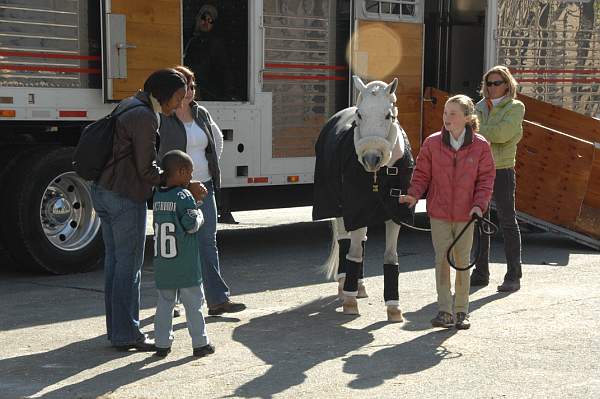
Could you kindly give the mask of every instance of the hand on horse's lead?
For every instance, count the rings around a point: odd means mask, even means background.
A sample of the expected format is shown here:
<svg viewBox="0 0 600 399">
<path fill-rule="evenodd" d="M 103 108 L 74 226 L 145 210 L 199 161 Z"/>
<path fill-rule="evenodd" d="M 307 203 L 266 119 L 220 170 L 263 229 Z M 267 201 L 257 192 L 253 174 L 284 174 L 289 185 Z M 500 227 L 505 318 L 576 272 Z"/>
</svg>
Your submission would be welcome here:
<svg viewBox="0 0 600 399">
<path fill-rule="evenodd" d="M 483 213 L 481 209 L 477 206 L 474 206 L 469 213 L 469 216 L 473 216 L 475 213 L 479 218 L 483 217 Z"/>
<path fill-rule="evenodd" d="M 207 196 L 208 192 L 206 188 L 201 182 L 197 181 L 191 181 L 188 187 L 187 188 L 191 193 L 196 201 L 201 201 Z"/>
<path fill-rule="evenodd" d="M 417 199 L 409 195 L 400 195 L 399 198 L 399 203 L 403 204 L 404 203 L 408 204 L 408 207 L 411 208 L 416 204 L 417 200 Z"/>
</svg>

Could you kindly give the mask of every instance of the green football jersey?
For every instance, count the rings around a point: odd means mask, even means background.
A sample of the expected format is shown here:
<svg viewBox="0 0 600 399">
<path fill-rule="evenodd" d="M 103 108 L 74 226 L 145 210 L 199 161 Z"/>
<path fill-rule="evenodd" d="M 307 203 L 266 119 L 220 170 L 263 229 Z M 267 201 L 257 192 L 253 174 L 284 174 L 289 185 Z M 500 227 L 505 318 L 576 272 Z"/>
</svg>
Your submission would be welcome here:
<svg viewBox="0 0 600 399">
<path fill-rule="evenodd" d="M 186 189 L 179 187 L 159 188 L 154 194 L 153 203 L 154 241 L 154 265 L 156 288 L 163 289 L 186 288 L 200 285 L 202 281 L 198 240 L 196 233 L 203 223 L 202 212 L 196 207 L 196 203 L 191 193 Z"/>
</svg>

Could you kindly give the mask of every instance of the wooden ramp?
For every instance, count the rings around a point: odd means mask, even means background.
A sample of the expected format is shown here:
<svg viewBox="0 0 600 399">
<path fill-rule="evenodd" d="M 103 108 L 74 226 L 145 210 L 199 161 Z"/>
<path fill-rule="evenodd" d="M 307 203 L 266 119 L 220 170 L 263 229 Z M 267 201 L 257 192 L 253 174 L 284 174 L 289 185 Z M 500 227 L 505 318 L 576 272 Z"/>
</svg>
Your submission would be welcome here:
<svg viewBox="0 0 600 399">
<path fill-rule="evenodd" d="M 600 249 L 600 121 L 526 96 L 519 95 L 519 99 L 526 105 L 525 120 L 523 124 L 523 137 L 517 148 L 516 169 L 517 178 L 516 203 L 519 218 L 538 227 L 564 234 L 586 245 Z M 448 97 L 448 93 L 428 87 L 425 91 L 423 130 L 423 138 L 441 129 L 444 104 Z"/>
</svg>

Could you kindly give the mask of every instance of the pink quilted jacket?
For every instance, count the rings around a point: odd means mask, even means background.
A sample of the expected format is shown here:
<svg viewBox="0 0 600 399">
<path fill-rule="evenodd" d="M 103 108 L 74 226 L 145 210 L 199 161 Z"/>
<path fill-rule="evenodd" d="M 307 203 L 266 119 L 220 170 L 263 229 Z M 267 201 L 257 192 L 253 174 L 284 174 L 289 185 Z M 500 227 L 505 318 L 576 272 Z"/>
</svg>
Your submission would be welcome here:
<svg viewBox="0 0 600 399">
<path fill-rule="evenodd" d="M 424 142 L 418 155 L 408 194 L 418 199 L 427 191 L 427 211 L 430 217 L 453 222 L 470 221 L 469 213 L 473 206 L 477 206 L 485 211 L 489 204 L 493 191 L 495 175 L 495 168 L 490 146 L 484 137 L 474 132 L 467 126 L 464 142 L 461 148 L 456 152 L 450 145 L 450 133 L 444 129 L 428 137 Z"/>
</svg>

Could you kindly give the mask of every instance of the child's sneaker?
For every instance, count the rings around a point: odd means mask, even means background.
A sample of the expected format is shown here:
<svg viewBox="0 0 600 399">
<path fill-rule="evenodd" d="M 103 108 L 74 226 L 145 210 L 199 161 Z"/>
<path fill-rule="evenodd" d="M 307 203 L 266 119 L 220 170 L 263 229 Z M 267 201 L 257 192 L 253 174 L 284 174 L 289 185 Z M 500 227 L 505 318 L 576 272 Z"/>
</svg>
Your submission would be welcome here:
<svg viewBox="0 0 600 399">
<path fill-rule="evenodd" d="M 171 347 L 165 348 L 158 348 L 157 346 L 156 350 L 155 355 L 159 357 L 166 357 L 171 351 Z"/>
<path fill-rule="evenodd" d="M 439 311 L 436 317 L 430 321 L 432 325 L 434 327 L 451 328 L 455 325 L 454 319 L 452 315 L 448 313 L 443 311 Z"/>
<path fill-rule="evenodd" d="M 458 312 L 456 316 L 457 320 L 455 325 L 456 329 L 463 330 L 469 329 L 471 325 L 470 321 L 469 320 L 469 315 L 463 312 Z"/>
<path fill-rule="evenodd" d="M 214 345 L 210 344 L 204 346 L 196 348 L 193 348 L 193 356 L 196 357 L 203 357 L 214 353 L 215 349 Z"/>
</svg>

